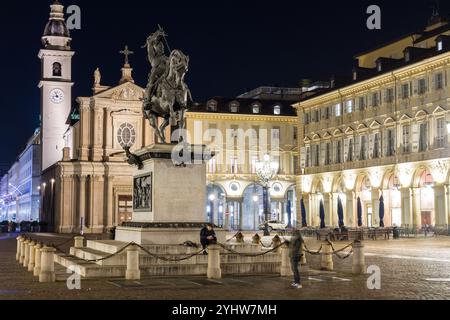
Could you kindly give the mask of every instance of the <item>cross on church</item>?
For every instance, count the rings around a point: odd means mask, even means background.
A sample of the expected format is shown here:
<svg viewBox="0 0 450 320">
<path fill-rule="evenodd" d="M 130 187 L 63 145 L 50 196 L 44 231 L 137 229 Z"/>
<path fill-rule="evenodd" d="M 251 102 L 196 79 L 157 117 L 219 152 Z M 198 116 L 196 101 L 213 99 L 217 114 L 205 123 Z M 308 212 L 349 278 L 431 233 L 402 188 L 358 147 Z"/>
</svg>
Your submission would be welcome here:
<svg viewBox="0 0 450 320">
<path fill-rule="evenodd" d="M 128 46 L 126 45 L 124 50 L 120 51 L 119 53 L 124 55 L 125 57 L 125 65 L 129 65 L 129 55 L 135 54 L 134 53 L 134 52 L 129 50 Z"/>
</svg>

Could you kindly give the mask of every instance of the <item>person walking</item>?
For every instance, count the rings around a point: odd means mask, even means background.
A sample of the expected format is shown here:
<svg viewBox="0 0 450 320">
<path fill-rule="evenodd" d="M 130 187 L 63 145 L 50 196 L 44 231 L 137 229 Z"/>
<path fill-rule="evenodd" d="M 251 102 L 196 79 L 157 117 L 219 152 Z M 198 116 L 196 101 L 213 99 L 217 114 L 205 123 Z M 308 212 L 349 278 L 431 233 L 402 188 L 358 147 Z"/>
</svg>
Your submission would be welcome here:
<svg viewBox="0 0 450 320">
<path fill-rule="evenodd" d="M 294 281 L 291 285 L 292 288 L 301 289 L 302 287 L 301 283 L 299 265 L 301 258 L 303 255 L 303 245 L 304 241 L 302 237 L 301 233 L 298 229 L 294 229 L 292 237 L 289 243 L 289 255 L 292 269 L 294 277 Z"/>
<path fill-rule="evenodd" d="M 217 243 L 217 240 L 216 235 L 214 230 L 212 224 L 206 224 L 204 228 L 201 230 L 200 235 L 200 241 L 203 248 L 204 249 L 206 249 L 208 245 L 215 244 Z M 207 255 L 207 252 L 203 250 L 203 254 Z"/>
</svg>

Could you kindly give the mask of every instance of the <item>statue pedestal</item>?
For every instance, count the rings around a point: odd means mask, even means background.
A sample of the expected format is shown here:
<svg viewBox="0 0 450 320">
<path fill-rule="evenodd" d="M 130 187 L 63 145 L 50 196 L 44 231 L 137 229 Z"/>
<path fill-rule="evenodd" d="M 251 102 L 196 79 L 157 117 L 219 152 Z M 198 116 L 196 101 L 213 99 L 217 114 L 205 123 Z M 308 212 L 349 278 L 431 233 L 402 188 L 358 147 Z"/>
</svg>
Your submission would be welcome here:
<svg viewBox="0 0 450 320">
<path fill-rule="evenodd" d="M 116 240 L 141 244 L 182 244 L 186 241 L 199 242 L 199 233 L 205 222 L 206 186 L 206 163 L 212 156 L 206 151 L 204 146 L 189 146 L 182 153 L 186 165 L 178 166 L 174 163 L 174 155 L 178 157 L 179 153 L 175 145 L 168 145 L 156 144 L 139 150 L 135 154 L 143 164 L 143 169 L 134 168 L 133 195 L 133 220 L 125 223 L 116 229 Z M 219 242 L 225 241 L 225 231 L 216 228 L 216 232 Z"/>
</svg>

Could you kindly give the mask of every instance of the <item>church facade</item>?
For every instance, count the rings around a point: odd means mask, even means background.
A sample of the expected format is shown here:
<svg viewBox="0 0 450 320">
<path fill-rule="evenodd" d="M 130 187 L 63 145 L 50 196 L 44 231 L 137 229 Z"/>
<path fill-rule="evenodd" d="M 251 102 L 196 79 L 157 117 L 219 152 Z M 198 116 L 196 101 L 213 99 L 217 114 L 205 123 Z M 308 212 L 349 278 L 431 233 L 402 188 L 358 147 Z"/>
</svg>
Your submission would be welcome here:
<svg viewBox="0 0 450 320">
<path fill-rule="evenodd" d="M 76 98 L 77 108 L 70 108 L 71 82 L 71 57 L 75 54 L 70 48 L 71 39 L 64 22 L 62 5 L 55 3 L 51 8 L 50 19 L 43 37 L 43 48 L 39 56 L 44 67 L 40 84 L 42 95 L 42 131 L 43 169 L 41 179 L 41 220 L 48 222 L 51 229 L 63 233 L 101 233 L 132 218 L 132 179 L 133 167 L 126 162 L 124 147 L 130 147 L 131 152 L 156 142 L 155 132 L 144 118 L 143 111 L 144 89 L 134 83 L 127 55 L 121 77 L 115 86 L 102 85 L 100 69 L 95 70 L 92 96 Z M 226 130 L 245 129 L 265 129 L 268 135 L 274 134 L 280 142 L 278 162 L 280 166 L 277 178 L 271 182 L 271 195 L 273 203 L 271 209 L 273 219 L 293 222 L 297 221 L 297 208 L 295 196 L 296 128 L 296 111 L 292 108 L 293 98 L 289 100 L 274 98 L 272 93 L 269 97 L 237 98 L 229 99 L 215 98 L 187 112 L 187 130 L 193 132 L 196 123 L 201 122 L 204 131 L 215 127 L 226 136 Z M 262 192 L 256 177 L 255 164 L 262 156 L 247 148 L 254 153 L 247 158 L 245 163 L 239 164 L 229 158 L 220 163 L 214 158 L 208 165 L 207 185 L 204 190 L 210 200 L 212 194 L 216 194 L 214 203 L 205 203 L 205 219 L 231 229 L 255 230 L 262 221 Z M 189 142 L 211 144 L 206 141 L 195 141 L 193 137 Z M 126 55 L 131 52 L 126 48 L 122 53 Z M 165 136 L 170 139 L 169 127 Z"/>
</svg>

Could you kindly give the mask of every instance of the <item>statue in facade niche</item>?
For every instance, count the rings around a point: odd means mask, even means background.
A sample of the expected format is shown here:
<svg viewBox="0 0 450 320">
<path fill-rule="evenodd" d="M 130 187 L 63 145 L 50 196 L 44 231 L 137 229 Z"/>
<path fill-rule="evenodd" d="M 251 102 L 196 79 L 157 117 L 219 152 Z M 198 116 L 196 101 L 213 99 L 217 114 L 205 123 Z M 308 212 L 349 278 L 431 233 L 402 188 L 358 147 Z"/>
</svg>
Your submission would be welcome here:
<svg viewBox="0 0 450 320">
<path fill-rule="evenodd" d="M 94 84 L 95 86 L 99 86 L 101 81 L 101 74 L 99 68 L 96 68 L 95 72 L 94 70 Z"/>
<path fill-rule="evenodd" d="M 143 48 L 147 48 L 148 58 L 151 68 L 148 79 L 148 83 L 144 95 L 144 117 L 149 120 L 151 126 L 155 129 L 158 139 L 162 143 L 166 143 L 165 129 L 169 124 L 173 126 L 178 125 L 178 129 L 185 129 L 185 114 L 189 107 L 194 103 L 189 89 L 184 80 L 185 76 L 188 71 L 189 57 L 179 50 L 175 50 L 171 51 L 166 40 L 167 35 L 160 27 L 157 31 L 149 36 L 145 45 Z M 162 124 L 158 126 L 158 118 L 163 118 Z M 166 46 L 170 54 L 166 56 Z M 183 138 L 180 134 L 180 142 Z"/>
</svg>

